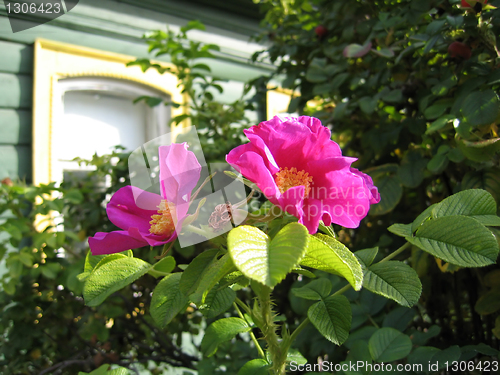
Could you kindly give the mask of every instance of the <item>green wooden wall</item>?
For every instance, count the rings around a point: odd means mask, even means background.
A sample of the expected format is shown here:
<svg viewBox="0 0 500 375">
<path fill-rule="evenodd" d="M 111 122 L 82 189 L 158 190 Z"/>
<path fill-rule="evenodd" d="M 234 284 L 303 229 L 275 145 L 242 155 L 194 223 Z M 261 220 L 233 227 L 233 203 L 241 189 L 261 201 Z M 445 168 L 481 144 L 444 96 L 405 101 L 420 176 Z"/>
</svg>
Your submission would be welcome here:
<svg viewBox="0 0 500 375">
<path fill-rule="evenodd" d="M 31 183 L 32 168 L 31 137 L 32 111 L 32 95 L 33 79 L 32 75 L 33 67 L 33 46 L 22 43 L 0 40 L 0 179 L 7 177 L 14 179 L 19 178 Z"/>
<path fill-rule="evenodd" d="M 20 178 L 31 183 L 32 171 L 32 129 L 33 43 L 37 38 L 41 38 L 139 57 L 151 57 L 142 36 L 150 30 L 165 29 L 166 25 L 175 29 L 186 24 L 189 20 L 198 19 L 207 26 L 207 34 L 198 35 L 200 41 L 218 44 L 222 47 L 215 60 L 206 61 L 215 76 L 229 80 L 225 87 L 226 91 L 218 100 L 232 102 L 241 92 L 241 88 L 244 82 L 273 70 L 271 64 L 250 65 L 248 60 L 254 51 L 255 45 L 248 47 L 244 44 L 258 29 L 258 12 L 254 8 L 251 13 L 248 7 L 253 5 L 251 0 L 234 0 L 233 9 L 221 0 L 170 0 L 80 0 L 79 4 L 69 13 L 49 22 L 24 31 L 13 33 L 7 18 L 5 5 L 0 1 L 0 180 L 6 177 L 13 179 Z M 158 58 L 163 61 L 170 61 L 167 55 Z"/>
</svg>

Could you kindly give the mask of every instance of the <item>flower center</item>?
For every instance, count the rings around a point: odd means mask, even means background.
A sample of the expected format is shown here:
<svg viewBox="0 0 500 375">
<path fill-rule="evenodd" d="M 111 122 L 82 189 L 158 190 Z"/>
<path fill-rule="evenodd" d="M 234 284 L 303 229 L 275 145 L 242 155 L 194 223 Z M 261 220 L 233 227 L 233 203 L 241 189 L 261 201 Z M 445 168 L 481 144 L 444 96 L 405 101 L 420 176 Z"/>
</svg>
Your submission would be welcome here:
<svg viewBox="0 0 500 375">
<path fill-rule="evenodd" d="M 275 181 L 279 189 L 282 194 L 289 189 L 296 186 L 305 186 L 305 193 L 304 198 L 308 196 L 310 192 L 313 179 L 308 173 L 303 170 L 299 171 L 294 167 L 289 169 L 285 167 L 286 168 L 280 168 L 280 170 L 275 177 Z"/>
<path fill-rule="evenodd" d="M 173 217 L 175 217 L 175 209 L 172 203 L 170 203 L 170 207 L 166 200 L 162 200 L 158 208 L 158 215 L 152 215 L 151 218 L 152 219 L 149 223 L 151 224 L 150 230 L 149 230 L 151 234 L 166 236 L 170 236 L 175 230 L 175 223 Z"/>
</svg>

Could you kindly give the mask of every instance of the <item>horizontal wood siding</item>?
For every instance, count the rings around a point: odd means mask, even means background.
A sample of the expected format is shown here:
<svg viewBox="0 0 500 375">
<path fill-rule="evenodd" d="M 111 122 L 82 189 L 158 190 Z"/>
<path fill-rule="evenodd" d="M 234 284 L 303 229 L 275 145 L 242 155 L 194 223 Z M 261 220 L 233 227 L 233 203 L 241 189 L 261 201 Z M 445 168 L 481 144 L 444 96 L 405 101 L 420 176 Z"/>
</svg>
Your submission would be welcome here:
<svg viewBox="0 0 500 375">
<path fill-rule="evenodd" d="M 0 178 L 10 177 L 13 180 L 18 178 L 29 183 L 31 182 L 32 170 L 32 153 L 31 146 L 19 145 L 20 146 L 8 145 L 0 145 Z"/>
<path fill-rule="evenodd" d="M 13 145 L 31 145 L 32 135 L 32 113 L 30 110 L 16 109 L 0 109 L 0 145 L 4 145 L 8 144 Z"/>
<path fill-rule="evenodd" d="M 18 178 L 30 183 L 32 179 L 32 108 L 33 80 L 32 76 L 33 68 L 33 45 L 1 40 L 0 45 L 0 174 L 0 179 L 8 177 L 14 180 Z"/>
<path fill-rule="evenodd" d="M 0 73 L 0 108 L 28 109 L 32 109 L 33 81 L 32 76 L 9 73 Z"/>
<path fill-rule="evenodd" d="M 23 44 L 4 41 L 0 41 L 0 72 L 19 73 L 31 75 L 33 70 L 33 47 Z"/>
</svg>

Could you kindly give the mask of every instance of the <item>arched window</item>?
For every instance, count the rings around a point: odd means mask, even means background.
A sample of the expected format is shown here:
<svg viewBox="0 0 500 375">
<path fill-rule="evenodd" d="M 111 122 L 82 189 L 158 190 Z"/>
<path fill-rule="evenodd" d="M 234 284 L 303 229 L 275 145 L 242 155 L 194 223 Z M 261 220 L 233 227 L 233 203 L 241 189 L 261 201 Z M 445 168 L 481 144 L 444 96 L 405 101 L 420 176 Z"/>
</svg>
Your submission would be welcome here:
<svg viewBox="0 0 500 375">
<path fill-rule="evenodd" d="M 184 112 L 185 106 L 177 108 L 162 105 L 152 108 L 141 102 L 133 105 L 133 99 L 144 95 L 164 98 L 183 105 L 187 99 L 179 90 L 177 77 L 171 73 L 159 74 L 155 69 L 144 72 L 137 66 L 127 67 L 125 63 L 135 60 L 134 57 L 122 55 L 45 40 L 36 40 L 35 47 L 34 102 L 33 109 L 33 184 L 62 181 L 64 170 L 74 170 L 79 165 L 67 161 L 76 157 L 89 158 L 96 152 L 100 154 L 109 153 L 113 146 L 120 144 L 131 151 L 154 138 L 171 131 L 175 135 L 179 129 L 168 129 L 169 119 Z M 180 123 L 179 127 L 189 125 Z"/>
</svg>

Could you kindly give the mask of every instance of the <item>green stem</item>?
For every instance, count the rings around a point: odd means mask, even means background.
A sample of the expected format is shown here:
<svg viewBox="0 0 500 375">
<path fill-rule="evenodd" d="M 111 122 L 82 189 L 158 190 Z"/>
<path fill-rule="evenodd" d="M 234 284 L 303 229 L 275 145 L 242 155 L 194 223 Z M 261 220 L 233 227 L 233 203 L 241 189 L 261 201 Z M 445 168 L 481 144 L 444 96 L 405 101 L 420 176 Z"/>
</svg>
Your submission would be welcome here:
<svg viewBox="0 0 500 375">
<path fill-rule="evenodd" d="M 261 285 L 260 285 L 253 288 L 258 298 L 261 310 L 262 324 L 261 330 L 267 343 L 267 347 L 272 359 L 272 374 L 277 375 L 285 375 L 285 371 L 287 352 L 280 344 L 280 340 L 276 332 L 277 327 L 273 319 L 273 315 L 271 297 L 271 288 Z"/>
<path fill-rule="evenodd" d="M 253 342 L 256 347 L 259 354 L 263 359 L 267 359 L 266 358 L 265 354 L 257 340 L 252 330 L 249 331 L 250 335 L 250 336 Z M 245 320 L 247 323 L 248 325 L 248 321 L 245 318 L 244 316 L 239 309 L 237 304 L 235 303 L 237 302 L 233 302 L 233 304 L 237 312 L 241 319 Z"/>
<path fill-rule="evenodd" d="M 249 315 L 251 315 L 251 311 L 249 307 L 242 301 L 238 298 L 236 296 L 235 302 Z"/>
<path fill-rule="evenodd" d="M 300 332 L 308 325 L 310 321 L 309 318 L 305 318 L 303 322 L 297 327 L 291 335 L 290 338 L 290 343 L 293 343 Z"/>
<path fill-rule="evenodd" d="M 393 258 L 401 253 L 408 248 L 408 247 L 412 245 L 408 242 L 407 242 L 395 251 L 384 258 L 380 261 L 377 263 L 381 263 L 389 260 Z"/>
</svg>

